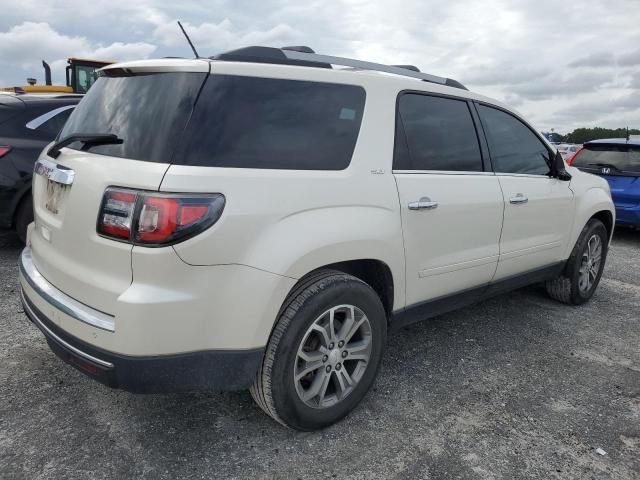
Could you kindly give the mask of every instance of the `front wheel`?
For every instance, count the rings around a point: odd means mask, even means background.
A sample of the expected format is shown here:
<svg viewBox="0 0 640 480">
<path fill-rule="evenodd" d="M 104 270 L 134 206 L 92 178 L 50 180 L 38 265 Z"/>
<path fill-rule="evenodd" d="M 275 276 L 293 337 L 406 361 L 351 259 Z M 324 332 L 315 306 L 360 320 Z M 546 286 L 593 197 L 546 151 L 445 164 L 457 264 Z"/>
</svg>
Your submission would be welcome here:
<svg viewBox="0 0 640 480">
<path fill-rule="evenodd" d="M 300 430 L 314 430 L 330 425 L 348 414 L 363 398 L 374 381 L 380 362 L 386 337 L 386 315 L 380 299 L 371 287 L 355 277 L 336 271 L 323 271 L 303 281 L 289 297 L 271 336 L 263 362 L 251 391 L 253 397 L 261 408 L 274 419 L 289 427 Z"/>
<path fill-rule="evenodd" d="M 564 272 L 558 277 L 546 282 L 546 288 L 549 295 L 553 298 L 564 303 L 578 305 L 585 303 L 592 297 L 600 281 L 604 267 L 608 248 L 608 233 L 603 223 L 596 219 L 591 219 L 584 228 L 569 258 Z"/>
</svg>

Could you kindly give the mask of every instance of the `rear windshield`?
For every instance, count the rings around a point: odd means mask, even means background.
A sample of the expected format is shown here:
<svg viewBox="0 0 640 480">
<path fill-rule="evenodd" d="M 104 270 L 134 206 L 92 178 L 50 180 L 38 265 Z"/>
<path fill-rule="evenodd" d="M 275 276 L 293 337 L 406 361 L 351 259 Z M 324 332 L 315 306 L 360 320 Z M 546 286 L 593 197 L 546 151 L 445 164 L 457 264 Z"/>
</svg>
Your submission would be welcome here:
<svg viewBox="0 0 640 480">
<path fill-rule="evenodd" d="M 365 90 L 359 86 L 265 78 L 187 73 L 164 73 L 139 76 L 115 77 L 101 77 L 78 106 L 61 133 L 60 138 L 76 133 L 114 133 L 124 140 L 120 145 L 92 146 L 90 152 L 147 161 L 186 165 L 246 168 L 315 170 L 341 170 L 349 165 L 358 136 L 365 102 Z M 72 148 L 82 149 L 82 144 L 72 144 Z"/>
<path fill-rule="evenodd" d="M 632 145 L 585 145 L 583 149 L 577 154 L 571 165 L 576 167 L 601 171 L 602 168 L 610 168 L 610 174 L 621 173 L 640 173 L 640 146 Z"/>
<path fill-rule="evenodd" d="M 365 89 L 355 86 L 302 81 L 222 75 L 213 75 L 207 80 L 197 104 L 181 149 L 174 162 L 185 165 L 248 168 L 315 170 L 342 170 L 349 165 L 359 132 L 365 101 Z"/>
<path fill-rule="evenodd" d="M 58 137 L 63 138 L 73 134 L 115 134 L 124 141 L 120 144 L 92 146 L 91 152 L 101 154 L 154 162 L 169 163 L 191 113 L 199 90 L 207 75 L 207 73 L 177 72 L 117 77 L 103 77 L 99 78 L 73 112 Z M 81 149 L 83 144 L 75 143 L 70 148 Z"/>
</svg>

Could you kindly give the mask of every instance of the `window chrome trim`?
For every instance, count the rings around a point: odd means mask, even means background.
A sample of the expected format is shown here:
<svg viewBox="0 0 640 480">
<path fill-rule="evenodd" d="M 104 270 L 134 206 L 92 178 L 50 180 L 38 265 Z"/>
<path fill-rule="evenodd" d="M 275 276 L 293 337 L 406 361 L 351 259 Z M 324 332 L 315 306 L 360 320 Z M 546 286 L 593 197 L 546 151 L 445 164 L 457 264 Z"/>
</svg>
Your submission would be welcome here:
<svg viewBox="0 0 640 480">
<path fill-rule="evenodd" d="M 451 175 L 471 175 L 492 176 L 497 175 L 493 172 L 487 171 L 457 171 L 435 170 L 392 170 L 392 174 L 428 174 Z"/>
<path fill-rule="evenodd" d="M 35 130 L 43 124 L 57 115 L 61 113 L 70 109 L 74 109 L 76 105 L 69 105 L 60 107 L 50 111 L 35 118 L 28 122 L 25 126 L 31 130 Z"/>
<path fill-rule="evenodd" d="M 26 283 L 44 300 L 52 306 L 69 316 L 81 322 L 97 328 L 111 332 L 115 332 L 115 318 L 112 316 L 89 307 L 76 300 L 60 291 L 45 279 L 37 269 L 33 262 L 31 247 L 26 247 L 22 253 L 20 263 L 20 271 Z"/>
<path fill-rule="evenodd" d="M 498 176 L 525 177 L 536 178 L 550 179 L 555 178 L 548 175 L 533 174 L 511 173 L 506 173 L 496 172 L 495 175 Z"/>
</svg>

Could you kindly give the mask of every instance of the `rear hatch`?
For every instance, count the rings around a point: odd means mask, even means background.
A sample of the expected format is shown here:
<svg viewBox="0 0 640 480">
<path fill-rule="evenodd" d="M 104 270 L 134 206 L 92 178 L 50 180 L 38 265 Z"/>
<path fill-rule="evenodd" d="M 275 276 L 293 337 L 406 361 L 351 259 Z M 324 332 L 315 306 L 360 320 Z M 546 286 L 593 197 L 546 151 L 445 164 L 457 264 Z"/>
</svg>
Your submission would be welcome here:
<svg viewBox="0 0 640 480">
<path fill-rule="evenodd" d="M 68 186 L 50 179 L 44 167 L 34 178 L 33 185 L 35 227 L 31 236 L 34 263 L 43 276 L 56 287 L 72 297 L 96 309 L 113 314 L 118 296 L 130 285 L 132 279 L 131 258 L 132 245 L 104 238 L 97 234 L 96 226 L 105 188 L 112 186 L 157 191 L 171 160 L 175 148 L 190 116 L 200 89 L 207 75 L 209 64 L 204 61 L 168 61 L 128 68 L 114 68 L 106 70 L 75 110 L 60 134 L 59 139 L 78 134 L 115 134 L 123 143 L 100 145 L 75 142 L 60 150 L 58 158 L 47 155 L 48 146 L 40 157 L 58 170 L 68 173 L 72 171 L 73 182 Z"/>
<path fill-rule="evenodd" d="M 598 141 L 593 143 L 587 143 L 581 151 L 574 158 L 571 165 L 584 171 L 601 176 L 608 181 L 614 202 L 618 208 L 634 208 L 640 206 L 640 145 L 623 141 L 607 142 Z"/>
</svg>

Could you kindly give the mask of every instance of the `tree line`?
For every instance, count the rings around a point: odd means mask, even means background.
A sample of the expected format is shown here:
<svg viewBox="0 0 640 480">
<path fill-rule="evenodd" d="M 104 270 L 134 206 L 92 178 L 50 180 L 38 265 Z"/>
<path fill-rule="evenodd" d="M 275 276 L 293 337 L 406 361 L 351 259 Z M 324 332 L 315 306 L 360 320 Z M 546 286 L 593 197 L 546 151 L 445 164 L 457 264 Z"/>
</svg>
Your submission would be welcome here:
<svg viewBox="0 0 640 480">
<path fill-rule="evenodd" d="M 576 129 L 570 133 L 564 135 L 556 132 L 550 134 L 550 140 L 556 142 L 581 144 L 595 139 L 616 138 L 625 138 L 627 134 L 627 127 L 614 129 L 596 127 L 594 128 L 580 128 Z M 640 129 L 629 129 L 628 131 L 629 135 L 640 135 Z"/>
</svg>

